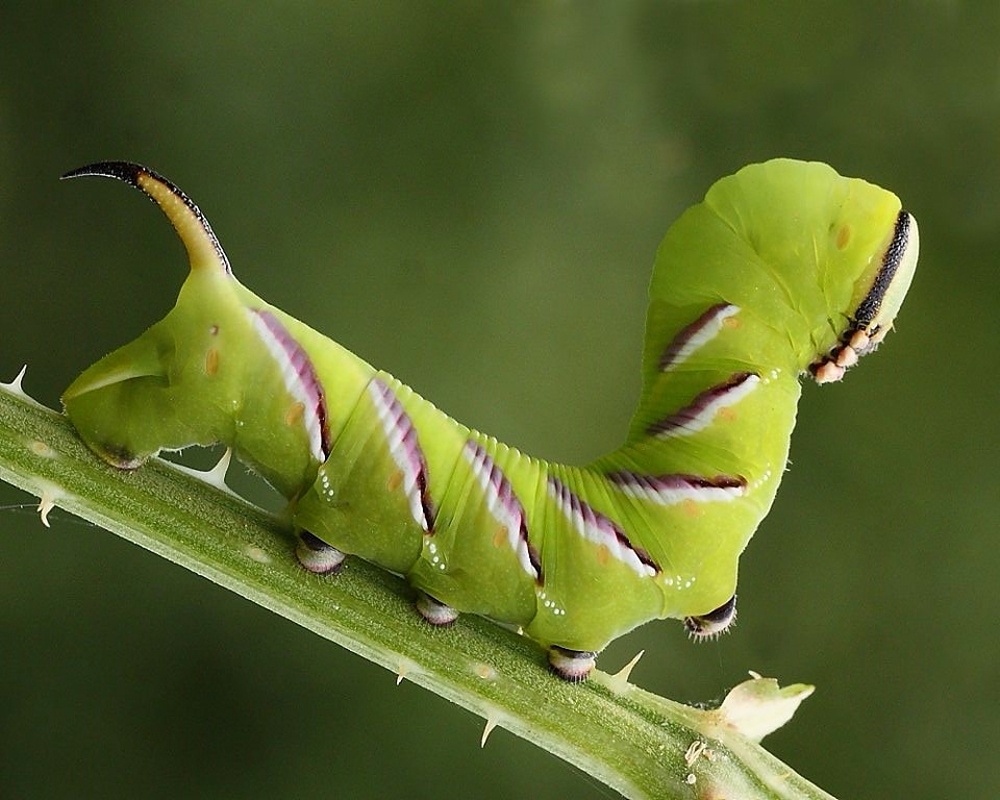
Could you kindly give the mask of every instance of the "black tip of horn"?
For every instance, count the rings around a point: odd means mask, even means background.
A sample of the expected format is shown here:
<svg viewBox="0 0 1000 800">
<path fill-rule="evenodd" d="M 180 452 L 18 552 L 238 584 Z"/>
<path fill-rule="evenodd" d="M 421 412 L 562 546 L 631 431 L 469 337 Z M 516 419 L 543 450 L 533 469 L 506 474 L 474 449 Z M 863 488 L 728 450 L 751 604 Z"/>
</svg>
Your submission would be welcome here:
<svg viewBox="0 0 1000 800">
<path fill-rule="evenodd" d="M 166 189 L 168 193 L 179 199 L 194 218 L 201 236 L 205 238 L 215 254 L 218 264 L 226 274 L 232 274 L 228 260 L 209 223 L 196 204 L 176 185 L 155 171 L 135 162 L 123 161 L 100 161 L 68 171 L 59 178 L 63 180 L 86 176 L 94 176 L 114 178 L 142 191 L 166 214 L 180 235 L 191 255 L 194 256 L 197 238 L 185 230 L 182 217 L 163 204 L 163 194 L 148 184 L 150 180 Z"/>
<path fill-rule="evenodd" d="M 77 168 L 69 171 L 60 176 L 61 180 L 85 176 L 94 176 L 111 177 L 136 186 L 140 174 L 154 174 L 151 170 L 139 164 L 125 161 L 101 161 Z"/>
</svg>

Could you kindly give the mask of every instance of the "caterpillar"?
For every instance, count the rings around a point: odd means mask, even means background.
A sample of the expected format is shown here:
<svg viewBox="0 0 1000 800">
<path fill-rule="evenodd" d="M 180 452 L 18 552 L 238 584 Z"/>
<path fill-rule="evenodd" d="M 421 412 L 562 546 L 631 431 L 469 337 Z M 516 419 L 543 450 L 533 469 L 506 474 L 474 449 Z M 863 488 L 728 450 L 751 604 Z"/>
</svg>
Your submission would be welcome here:
<svg viewBox="0 0 1000 800">
<path fill-rule="evenodd" d="M 918 256 L 918 226 L 894 194 L 862 180 L 842 177 L 826 164 L 779 159 L 746 167 L 718 182 L 671 226 L 658 250 L 649 291 L 640 400 L 622 447 L 584 466 L 547 463 L 456 422 L 403 384 L 240 285 L 206 217 L 178 187 L 152 170 L 127 161 L 100 162 L 68 172 L 63 178 L 104 175 L 140 189 L 164 212 L 186 246 L 191 268 L 174 308 L 149 330 L 84 371 L 62 395 L 65 412 L 89 448 L 115 467 L 133 470 L 161 451 L 222 442 L 287 499 L 301 565 L 315 573 L 336 573 L 349 553 L 403 576 L 416 591 L 416 607 L 429 623 L 445 626 L 465 611 L 515 626 L 546 649 L 551 671 L 569 681 L 584 680 L 607 643 L 652 618 L 679 618 L 695 639 L 722 632 L 735 618 L 738 558 L 771 505 L 786 465 L 803 375 L 833 383 L 886 337 L 912 280 Z"/>
</svg>

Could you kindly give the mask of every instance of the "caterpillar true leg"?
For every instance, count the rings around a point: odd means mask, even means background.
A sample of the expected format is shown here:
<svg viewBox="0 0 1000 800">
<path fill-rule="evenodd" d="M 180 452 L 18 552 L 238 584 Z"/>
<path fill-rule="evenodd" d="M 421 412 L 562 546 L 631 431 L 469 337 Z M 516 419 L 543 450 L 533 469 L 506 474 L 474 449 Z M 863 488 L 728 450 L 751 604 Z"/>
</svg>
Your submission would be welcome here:
<svg viewBox="0 0 1000 800">
<path fill-rule="evenodd" d="M 316 574 L 330 574 L 338 572 L 346 559 L 346 554 L 339 550 L 329 545 L 308 531 L 303 530 L 298 532 L 298 540 L 295 552 L 298 561 L 305 569 Z"/>
</svg>

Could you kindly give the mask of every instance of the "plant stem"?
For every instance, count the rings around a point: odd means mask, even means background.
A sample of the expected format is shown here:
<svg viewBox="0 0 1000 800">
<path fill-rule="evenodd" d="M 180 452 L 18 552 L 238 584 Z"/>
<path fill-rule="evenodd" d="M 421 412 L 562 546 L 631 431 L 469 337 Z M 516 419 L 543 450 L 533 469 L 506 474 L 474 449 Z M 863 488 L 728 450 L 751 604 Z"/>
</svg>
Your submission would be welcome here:
<svg viewBox="0 0 1000 800">
<path fill-rule="evenodd" d="M 0 387 L 0 478 L 18 487 L 163 556 L 359 654 L 558 755 L 630 798 L 724 798 L 800 800 L 832 800 L 829 795 L 802 779 L 759 746 L 719 720 L 719 715 L 668 701 L 601 674 L 584 685 L 569 685 L 546 673 L 544 653 L 530 641 L 476 616 L 464 615 L 447 631 L 427 626 L 412 609 L 412 594 L 403 580 L 356 559 L 336 578 L 320 578 L 301 569 L 294 560 L 291 533 L 275 517 L 158 459 L 136 472 L 119 472 L 95 458 L 77 437 L 66 418 L 29 400 L 12 385 Z M 695 760 L 689 749 L 695 741 L 706 743 Z"/>
</svg>

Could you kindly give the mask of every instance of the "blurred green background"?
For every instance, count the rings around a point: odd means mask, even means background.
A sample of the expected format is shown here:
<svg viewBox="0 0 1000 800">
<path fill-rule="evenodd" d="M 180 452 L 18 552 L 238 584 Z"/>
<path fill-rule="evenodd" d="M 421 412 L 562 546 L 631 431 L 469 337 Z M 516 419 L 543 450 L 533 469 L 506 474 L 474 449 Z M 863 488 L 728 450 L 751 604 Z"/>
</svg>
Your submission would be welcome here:
<svg viewBox="0 0 1000 800">
<path fill-rule="evenodd" d="M 645 647 L 635 678 L 642 686 L 687 702 L 715 700 L 750 670 L 819 687 L 791 724 L 765 742 L 778 756 L 840 798 L 997 797 L 1000 684 L 996 370 L 1000 231 L 1000 6 L 993 2 L 858 2 L 377 3 L 4 3 L 0 15 L 0 377 L 28 362 L 27 390 L 51 406 L 75 374 L 170 308 L 186 269 L 181 246 L 156 210 L 112 182 L 59 184 L 62 171 L 101 158 L 145 161 L 177 182 L 204 208 L 244 283 L 410 384 L 460 419 L 548 459 L 586 460 L 618 444 L 635 401 L 646 286 L 655 247 L 670 221 L 716 178 L 775 154 L 819 159 L 894 189 L 920 221 L 923 258 L 909 299 L 884 349 L 839 386 L 806 387 L 790 470 L 776 506 L 743 558 L 739 625 L 719 642 L 695 647 L 675 623 L 651 624 L 614 645 L 601 660 L 611 670 Z M 0 511 L 0 798 L 604 797 L 605 792 L 570 767 L 500 730 L 479 750 L 480 720 L 275 616 L 61 511 L 46 530 L 31 511 Z M 0 504 L 24 503 L 27 497 L 0 485 Z"/>
</svg>

